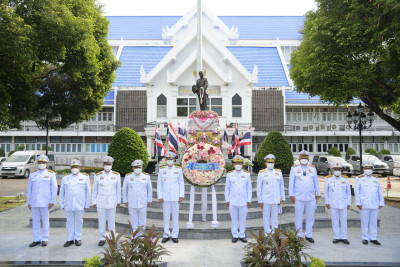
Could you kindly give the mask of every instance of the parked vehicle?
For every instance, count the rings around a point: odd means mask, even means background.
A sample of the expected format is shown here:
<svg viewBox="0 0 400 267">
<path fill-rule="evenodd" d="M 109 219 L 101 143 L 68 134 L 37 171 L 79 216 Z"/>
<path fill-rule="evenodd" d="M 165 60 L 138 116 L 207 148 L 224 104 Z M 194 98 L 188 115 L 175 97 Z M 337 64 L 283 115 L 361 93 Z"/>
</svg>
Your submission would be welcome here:
<svg viewBox="0 0 400 267">
<path fill-rule="evenodd" d="M 1 166 L 3 162 L 7 160 L 7 157 L 0 157 L 0 166 Z"/>
<path fill-rule="evenodd" d="M 373 162 L 374 162 L 374 173 L 376 174 L 380 174 L 383 176 L 381 177 L 386 177 L 389 173 L 389 166 L 385 163 L 380 160 L 376 157 L 371 155 L 363 155 L 362 158 L 362 162 L 369 160 Z M 352 165 L 354 169 L 354 173 L 360 173 L 360 156 L 358 155 L 350 155 L 350 157 L 347 162 L 351 164 Z"/>
<path fill-rule="evenodd" d="M 400 155 L 377 155 L 377 159 L 378 158 L 389 166 L 389 173 L 392 174 L 393 174 L 393 170 L 395 162 L 396 163 L 400 163 Z"/>
<path fill-rule="evenodd" d="M 0 176 L 3 178 L 12 177 L 21 177 L 28 178 L 30 173 L 37 170 L 37 166 L 36 157 L 45 153 L 44 151 L 17 151 L 10 156 L 6 161 L 2 163 Z M 49 161 L 48 165 L 48 169 L 52 170 L 55 168 L 55 164 L 54 153 L 49 151 L 48 155 Z"/>
<path fill-rule="evenodd" d="M 395 162 L 397 163 L 394 163 L 393 174 L 395 176 L 400 176 L 400 164 L 399 162 Z"/>
<path fill-rule="evenodd" d="M 328 155 L 326 156 L 319 156 L 315 155 L 313 159 L 312 164 L 315 165 L 318 173 L 325 173 L 331 175 L 332 173 L 331 168 L 331 164 L 335 162 L 340 162 L 343 164 L 342 173 L 350 178 L 353 174 L 353 166 L 345 161 L 343 158 Z"/>
</svg>

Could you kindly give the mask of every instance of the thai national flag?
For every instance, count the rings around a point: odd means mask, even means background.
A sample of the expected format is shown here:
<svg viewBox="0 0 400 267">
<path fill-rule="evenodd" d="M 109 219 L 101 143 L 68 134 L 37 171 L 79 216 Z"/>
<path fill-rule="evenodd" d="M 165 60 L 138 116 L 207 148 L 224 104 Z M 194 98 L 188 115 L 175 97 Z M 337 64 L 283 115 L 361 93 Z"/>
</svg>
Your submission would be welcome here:
<svg viewBox="0 0 400 267">
<path fill-rule="evenodd" d="M 235 122 L 235 125 L 232 137 L 231 143 L 231 147 L 229 151 L 229 154 L 232 154 L 235 150 L 235 149 L 239 142 L 239 138 L 238 133 L 237 125 Z"/>
<path fill-rule="evenodd" d="M 241 141 L 237 144 L 236 149 L 236 155 L 240 155 L 240 148 L 244 148 L 242 147 L 246 145 L 251 145 L 251 125 L 244 135 Z"/>
<path fill-rule="evenodd" d="M 178 139 L 175 131 L 173 127 L 171 122 L 169 122 L 168 131 L 168 141 L 167 139 L 169 149 L 173 151 L 176 154 L 178 150 Z"/>
<path fill-rule="evenodd" d="M 228 138 L 227 127 L 227 123 L 226 125 L 226 129 L 225 127 L 223 138 L 223 142 L 229 143 L 228 142 Z"/>
<path fill-rule="evenodd" d="M 180 144 L 182 142 L 184 134 L 183 128 L 181 128 L 179 121 L 178 123 L 178 143 Z"/>
<path fill-rule="evenodd" d="M 157 149 L 157 155 L 162 155 L 163 157 L 166 153 L 166 150 L 162 142 L 162 140 L 159 134 L 157 126 L 155 128 L 155 145 Z"/>
</svg>

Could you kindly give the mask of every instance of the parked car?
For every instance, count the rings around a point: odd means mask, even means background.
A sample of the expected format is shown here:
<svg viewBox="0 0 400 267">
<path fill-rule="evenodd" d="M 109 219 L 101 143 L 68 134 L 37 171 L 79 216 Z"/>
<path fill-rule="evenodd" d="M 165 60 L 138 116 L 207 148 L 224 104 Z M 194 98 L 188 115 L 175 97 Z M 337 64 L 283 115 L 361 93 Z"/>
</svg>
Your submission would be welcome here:
<svg viewBox="0 0 400 267">
<path fill-rule="evenodd" d="M 313 159 L 312 164 L 316 166 L 317 172 L 318 173 L 325 173 L 331 175 L 332 173 L 331 168 L 331 164 L 335 162 L 340 162 L 343 164 L 342 173 L 350 178 L 353 174 L 353 166 L 345 161 L 343 158 L 328 155 L 320 156 L 315 155 Z"/>
<path fill-rule="evenodd" d="M 400 163 L 400 155 L 377 155 L 377 159 L 378 158 L 389 166 L 389 173 L 392 174 L 393 174 L 393 170 L 395 162 L 396 163 Z"/>
<path fill-rule="evenodd" d="M 393 175 L 396 176 L 400 176 L 400 162 L 396 162 L 395 164 L 394 162 Z"/>
<path fill-rule="evenodd" d="M 45 153 L 44 151 L 17 151 L 12 154 L 6 161 L 2 163 L 0 176 L 3 178 L 12 177 L 21 177 L 28 178 L 30 173 L 37 170 L 37 166 L 36 157 Z M 48 169 L 53 170 L 55 167 L 54 153 L 49 151 L 48 155 L 49 161 L 48 165 Z"/>
<path fill-rule="evenodd" d="M 383 176 L 381 177 L 386 177 L 389 173 L 389 166 L 385 163 L 380 160 L 376 157 L 371 155 L 363 155 L 362 158 L 362 162 L 369 160 L 373 162 L 374 162 L 374 173 L 376 174 L 380 174 Z M 350 158 L 346 161 L 349 163 L 353 166 L 354 170 L 354 173 L 360 173 L 360 156 L 358 155 L 350 155 Z"/>
<path fill-rule="evenodd" d="M 0 157 L 0 166 L 1 166 L 3 162 L 7 160 L 7 157 Z"/>
</svg>

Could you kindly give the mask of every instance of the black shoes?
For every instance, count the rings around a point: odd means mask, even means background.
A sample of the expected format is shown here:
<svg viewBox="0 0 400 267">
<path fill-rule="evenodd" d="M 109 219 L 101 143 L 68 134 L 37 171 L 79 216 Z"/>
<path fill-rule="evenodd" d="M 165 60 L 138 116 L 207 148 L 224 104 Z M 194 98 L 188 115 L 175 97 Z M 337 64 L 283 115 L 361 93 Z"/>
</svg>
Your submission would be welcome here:
<svg viewBox="0 0 400 267">
<path fill-rule="evenodd" d="M 39 241 L 37 242 L 33 242 L 28 246 L 30 247 L 34 247 L 41 244 L 41 242 Z"/>
<path fill-rule="evenodd" d="M 336 244 L 337 243 L 340 241 L 337 239 L 333 239 L 332 243 Z"/>
<path fill-rule="evenodd" d="M 41 244 L 43 247 L 46 246 L 47 246 L 48 242 L 46 241 L 42 241 Z"/>
<path fill-rule="evenodd" d="M 81 240 L 75 240 L 75 245 L 77 246 L 81 246 L 82 244 Z M 74 242 L 72 241 L 71 241 L 72 243 Z"/>
<path fill-rule="evenodd" d="M 368 240 L 362 240 L 362 244 L 367 245 L 368 244 Z"/>
<path fill-rule="evenodd" d="M 170 237 L 166 237 L 162 239 L 161 243 L 165 243 L 169 241 L 170 239 Z"/>
<path fill-rule="evenodd" d="M 376 245 L 381 245 L 381 243 L 379 241 L 375 240 L 370 240 L 370 242 Z"/>
<path fill-rule="evenodd" d="M 74 241 L 66 241 L 66 244 L 65 242 L 64 247 L 68 247 L 73 244 L 74 244 Z"/>
<path fill-rule="evenodd" d="M 232 243 L 236 243 L 238 240 L 238 238 L 232 238 Z"/>
<path fill-rule="evenodd" d="M 179 242 L 178 238 L 171 238 L 174 243 L 178 243 Z"/>
<path fill-rule="evenodd" d="M 98 244 L 98 246 L 102 246 L 107 242 L 104 240 L 100 240 Z"/>
<path fill-rule="evenodd" d="M 315 242 L 313 238 L 312 237 L 310 238 L 307 237 L 304 239 L 311 243 L 314 243 Z"/>
<path fill-rule="evenodd" d="M 340 241 L 344 243 L 345 244 L 350 244 L 350 242 L 346 239 L 341 239 Z"/>
<path fill-rule="evenodd" d="M 239 238 L 239 241 L 240 239 L 243 243 L 247 243 L 248 242 L 246 238 Z"/>
</svg>

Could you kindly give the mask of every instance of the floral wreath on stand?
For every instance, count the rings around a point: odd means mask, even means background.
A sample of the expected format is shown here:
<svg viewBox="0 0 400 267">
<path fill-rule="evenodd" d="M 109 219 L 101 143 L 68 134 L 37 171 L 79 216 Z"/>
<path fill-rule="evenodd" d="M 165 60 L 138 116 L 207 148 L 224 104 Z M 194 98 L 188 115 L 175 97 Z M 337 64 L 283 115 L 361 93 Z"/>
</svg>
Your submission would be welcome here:
<svg viewBox="0 0 400 267">
<path fill-rule="evenodd" d="M 184 176 L 190 184 L 200 187 L 208 187 L 214 185 L 222 176 L 224 172 L 225 161 L 224 156 L 219 148 L 212 145 L 203 143 L 198 143 L 200 144 L 194 145 L 188 149 L 182 158 L 182 168 Z"/>
</svg>

